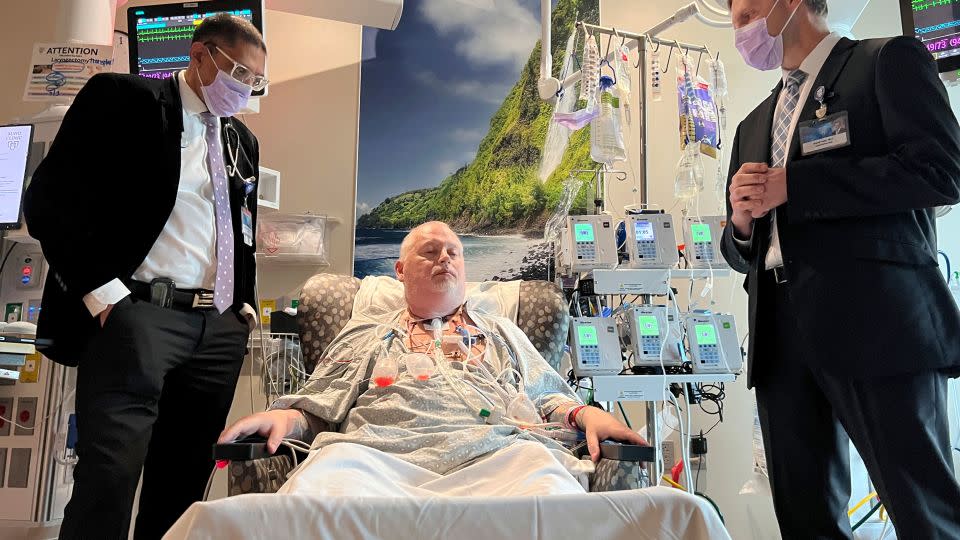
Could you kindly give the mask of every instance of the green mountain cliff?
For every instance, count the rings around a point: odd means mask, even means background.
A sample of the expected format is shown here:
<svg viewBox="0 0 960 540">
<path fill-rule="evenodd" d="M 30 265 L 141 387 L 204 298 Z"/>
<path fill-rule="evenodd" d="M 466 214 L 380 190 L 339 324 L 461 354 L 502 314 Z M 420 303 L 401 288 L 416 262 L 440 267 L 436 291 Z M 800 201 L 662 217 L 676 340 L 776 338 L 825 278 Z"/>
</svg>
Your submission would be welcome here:
<svg viewBox="0 0 960 540">
<path fill-rule="evenodd" d="M 538 170 L 542 150 L 554 107 L 540 99 L 537 92 L 541 47 L 538 42 L 523 69 L 519 79 L 490 121 L 490 129 L 481 142 L 474 160 L 442 181 L 437 187 L 410 191 L 386 199 L 369 213 L 360 217 L 357 224 L 358 228 L 409 228 L 429 220 L 444 220 L 461 232 L 539 231 L 558 202 L 564 181 L 572 169 L 595 168 L 596 164 L 590 159 L 589 126 L 572 134 L 562 162 L 546 182 L 539 181 Z M 577 18 L 592 22 L 599 21 L 599 0 L 560 0 L 553 12 L 553 29 L 554 73 L 558 73 L 564 60 L 566 42 Z M 587 184 L 576 199 L 574 209 L 585 210 L 591 186 Z"/>
</svg>

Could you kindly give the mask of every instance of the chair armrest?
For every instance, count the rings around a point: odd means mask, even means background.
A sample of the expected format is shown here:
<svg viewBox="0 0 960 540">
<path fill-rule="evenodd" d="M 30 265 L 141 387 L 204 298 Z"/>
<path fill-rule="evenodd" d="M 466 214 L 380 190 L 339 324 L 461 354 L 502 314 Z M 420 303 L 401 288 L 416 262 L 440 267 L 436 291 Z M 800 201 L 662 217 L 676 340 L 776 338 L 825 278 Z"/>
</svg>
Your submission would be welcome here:
<svg viewBox="0 0 960 540">
<path fill-rule="evenodd" d="M 270 457 L 272 454 L 267 450 L 266 443 L 266 438 L 254 436 L 227 443 L 215 443 L 212 448 L 213 454 L 212 458 L 216 461 L 248 461 Z M 287 446 L 283 446 L 277 451 L 290 450 Z"/>
<path fill-rule="evenodd" d="M 225 462 L 229 463 L 228 478 L 228 496 L 255 493 L 275 493 L 286 480 L 291 471 L 295 468 L 295 464 L 303 461 L 305 454 L 284 445 L 280 446 L 275 454 L 270 454 L 266 447 L 266 439 L 259 436 L 253 436 L 229 443 L 213 444 L 213 459 L 218 462 Z"/>
<path fill-rule="evenodd" d="M 656 461 L 655 447 L 619 443 L 614 441 L 605 441 L 600 444 L 601 458 L 606 460 L 642 463 L 651 463 Z M 578 457 L 583 457 L 589 455 L 589 451 L 586 444 L 584 444 L 577 448 Z"/>
<path fill-rule="evenodd" d="M 298 461 L 307 455 L 288 446 L 282 445 L 278 448 L 276 453 L 270 453 L 266 445 L 267 438 L 259 436 L 251 436 L 233 442 L 225 443 L 214 443 L 212 450 L 214 461 L 250 461 L 284 455 L 291 456 L 296 452 Z"/>
</svg>

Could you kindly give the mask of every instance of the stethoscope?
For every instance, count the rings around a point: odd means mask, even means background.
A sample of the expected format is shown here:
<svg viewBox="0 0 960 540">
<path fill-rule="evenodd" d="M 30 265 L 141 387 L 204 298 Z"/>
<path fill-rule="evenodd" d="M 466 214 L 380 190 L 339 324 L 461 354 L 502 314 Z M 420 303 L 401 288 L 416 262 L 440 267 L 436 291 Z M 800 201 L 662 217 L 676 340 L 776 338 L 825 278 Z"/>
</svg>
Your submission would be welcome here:
<svg viewBox="0 0 960 540">
<path fill-rule="evenodd" d="M 233 124 L 233 119 L 230 117 L 222 128 L 227 155 L 231 163 L 226 165 L 226 171 L 229 177 L 236 177 L 243 184 L 245 196 L 244 199 L 244 205 L 246 205 L 246 199 L 255 190 L 256 174 L 252 162 L 247 155 L 245 150 L 240 143 L 240 138 L 239 133 Z M 237 162 L 241 151 L 245 160 L 253 173 L 253 175 L 245 178 L 240 174 Z M 174 83 L 179 90 L 179 75 L 174 75 Z M 230 134 L 232 133 L 236 140 L 235 146 Z"/>
<path fill-rule="evenodd" d="M 223 128 L 223 134 L 226 151 L 230 163 L 226 165 L 226 171 L 229 177 L 234 177 L 239 179 L 243 184 L 245 196 L 249 196 L 255 188 L 256 176 L 244 177 L 240 174 L 237 161 L 241 152 L 251 170 L 253 170 L 253 165 L 240 142 L 240 138 L 239 133 L 234 126 L 232 119 L 228 119 Z M 236 144 L 233 143 L 233 139 L 231 133 L 236 140 Z"/>
</svg>

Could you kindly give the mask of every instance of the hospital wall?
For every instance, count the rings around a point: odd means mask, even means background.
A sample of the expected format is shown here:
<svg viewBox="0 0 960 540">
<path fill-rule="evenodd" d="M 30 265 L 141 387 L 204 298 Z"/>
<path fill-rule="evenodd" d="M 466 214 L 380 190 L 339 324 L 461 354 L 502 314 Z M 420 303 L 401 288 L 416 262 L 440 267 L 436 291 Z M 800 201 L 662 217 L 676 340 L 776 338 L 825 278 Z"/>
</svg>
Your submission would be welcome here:
<svg viewBox="0 0 960 540">
<path fill-rule="evenodd" d="M 0 43 L 4 52 L 0 57 L 0 73 L 4 74 L 0 82 L 0 123 L 8 123 L 17 119 L 25 120 L 44 109 L 46 104 L 22 101 L 32 47 L 35 42 L 54 40 L 56 29 L 57 12 L 60 4 L 59 0 L 32 0 L 28 2 L 3 2 L 2 9 L 3 17 L 8 23 L 0 36 Z"/>
</svg>

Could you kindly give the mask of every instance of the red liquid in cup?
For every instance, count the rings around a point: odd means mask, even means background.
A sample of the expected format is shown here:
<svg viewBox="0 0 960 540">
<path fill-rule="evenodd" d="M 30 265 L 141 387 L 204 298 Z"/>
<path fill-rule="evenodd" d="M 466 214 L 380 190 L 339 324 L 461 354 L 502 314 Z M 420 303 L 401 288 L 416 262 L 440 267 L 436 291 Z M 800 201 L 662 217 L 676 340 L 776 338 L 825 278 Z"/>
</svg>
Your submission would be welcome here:
<svg viewBox="0 0 960 540">
<path fill-rule="evenodd" d="M 385 387 L 390 385 L 394 383 L 394 378 L 392 377 L 380 376 L 382 377 L 376 377 L 373 379 L 376 386 L 381 387 Z"/>
</svg>

